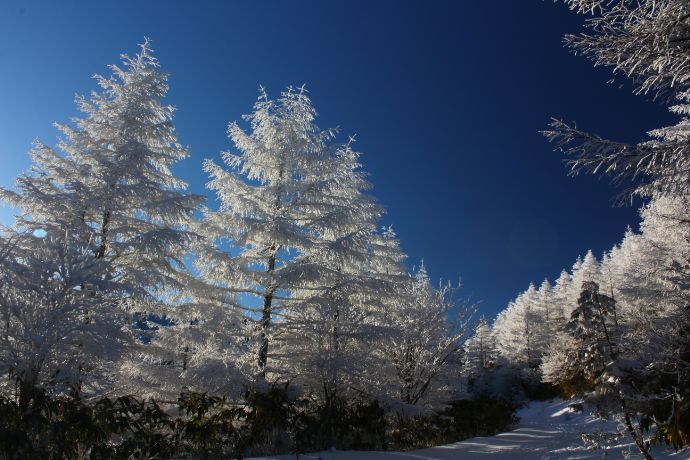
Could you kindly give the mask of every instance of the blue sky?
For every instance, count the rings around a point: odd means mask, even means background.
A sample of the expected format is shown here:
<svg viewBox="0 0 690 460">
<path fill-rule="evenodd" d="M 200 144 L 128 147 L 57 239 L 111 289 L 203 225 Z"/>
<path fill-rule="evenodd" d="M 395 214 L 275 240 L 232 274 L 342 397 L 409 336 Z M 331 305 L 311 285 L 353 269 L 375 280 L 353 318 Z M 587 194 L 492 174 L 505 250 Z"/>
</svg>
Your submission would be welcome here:
<svg viewBox="0 0 690 460">
<path fill-rule="evenodd" d="M 356 134 L 363 162 L 375 186 L 374 193 L 389 211 L 385 222 L 393 224 L 413 264 L 423 257 L 432 276 L 455 280 L 462 276 L 465 295 L 482 302 L 480 312 L 492 316 L 531 281 L 552 278 L 590 248 L 599 254 L 619 241 L 627 226 L 638 223 L 635 207 L 613 208 L 614 189 L 605 181 L 590 177 L 569 178 L 559 156 L 539 133 L 553 116 L 577 121 L 579 127 L 623 141 L 638 142 L 646 131 L 672 121 L 663 106 L 631 93 L 629 86 L 607 83 L 611 74 L 562 48 L 562 35 L 580 30 L 583 17 L 572 14 L 561 3 L 535 0 L 498 0 L 490 2 L 337 0 L 331 1 L 117 1 L 0 1 L 0 186 L 11 186 L 15 176 L 29 166 L 27 152 L 34 137 L 53 144 L 58 133 L 51 124 L 78 115 L 72 99 L 93 89 L 92 73 L 107 73 L 107 64 L 118 63 L 120 52 L 134 53 L 145 35 L 151 38 L 160 63 L 171 75 L 168 102 L 178 107 L 175 121 L 182 144 L 190 146 L 192 155 L 176 169 L 196 193 L 205 193 L 201 162 L 231 147 L 226 135 L 226 125 L 251 109 L 261 83 L 274 96 L 287 85 L 306 83 L 324 127 L 340 126 L 343 135 Z M 12 211 L 0 208 L 0 223 L 12 223 Z"/>
</svg>

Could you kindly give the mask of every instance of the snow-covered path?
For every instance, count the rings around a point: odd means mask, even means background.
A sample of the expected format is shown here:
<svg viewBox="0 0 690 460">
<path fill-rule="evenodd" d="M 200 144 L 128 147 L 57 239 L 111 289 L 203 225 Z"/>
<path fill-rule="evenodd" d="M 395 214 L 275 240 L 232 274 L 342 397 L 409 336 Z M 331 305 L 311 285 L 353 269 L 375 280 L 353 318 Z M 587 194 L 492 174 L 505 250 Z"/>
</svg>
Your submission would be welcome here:
<svg viewBox="0 0 690 460">
<path fill-rule="evenodd" d="M 641 457 L 626 436 L 609 449 L 587 449 L 580 435 L 586 432 L 616 433 L 615 423 L 601 421 L 587 414 L 578 414 L 568 408 L 568 403 L 560 401 L 534 403 L 517 413 L 521 420 L 518 428 L 512 431 L 489 437 L 478 437 L 443 446 L 407 452 L 374 452 L 330 451 L 301 455 L 300 459 L 309 460 L 484 460 L 514 459 L 519 460 L 593 459 L 621 460 L 626 458 L 625 452 L 629 452 L 631 460 Z M 686 451 L 677 453 L 656 448 L 653 452 L 655 460 L 683 460 L 690 459 L 690 452 Z M 294 455 L 261 457 L 254 460 L 289 460 L 296 459 Z"/>
</svg>

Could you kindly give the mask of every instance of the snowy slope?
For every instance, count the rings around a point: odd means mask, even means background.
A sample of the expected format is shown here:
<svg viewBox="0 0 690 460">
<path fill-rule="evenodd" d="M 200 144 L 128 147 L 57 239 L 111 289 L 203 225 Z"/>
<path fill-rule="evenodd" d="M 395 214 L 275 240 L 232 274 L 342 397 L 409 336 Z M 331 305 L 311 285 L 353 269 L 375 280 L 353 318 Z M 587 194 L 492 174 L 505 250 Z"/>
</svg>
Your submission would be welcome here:
<svg viewBox="0 0 690 460">
<path fill-rule="evenodd" d="M 577 413 L 568 407 L 569 403 L 558 400 L 549 402 L 536 402 L 519 411 L 520 423 L 516 430 L 490 437 L 479 437 L 448 445 L 408 452 L 371 452 L 331 451 L 302 455 L 299 459 L 308 460 L 487 460 L 512 459 L 520 460 L 555 459 L 598 459 L 605 458 L 609 460 L 631 459 L 642 458 L 627 436 L 616 439 L 617 425 L 612 422 L 605 422 L 585 413 Z M 654 458 L 661 460 L 683 460 L 690 459 L 690 450 L 677 453 L 659 448 L 652 451 Z M 602 433 L 598 438 L 607 438 L 612 448 L 593 448 L 593 442 L 584 443 L 581 433 Z M 254 460 L 284 460 L 295 459 L 294 455 L 261 457 Z"/>
</svg>

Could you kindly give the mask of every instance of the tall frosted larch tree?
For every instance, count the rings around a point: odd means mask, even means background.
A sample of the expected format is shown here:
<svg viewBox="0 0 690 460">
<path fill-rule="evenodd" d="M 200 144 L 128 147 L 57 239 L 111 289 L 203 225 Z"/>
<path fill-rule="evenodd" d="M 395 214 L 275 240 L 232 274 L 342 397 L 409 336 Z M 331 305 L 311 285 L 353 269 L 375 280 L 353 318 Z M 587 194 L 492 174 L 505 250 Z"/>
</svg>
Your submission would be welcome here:
<svg viewBox="0 0 690 460">
<path fill-rule="evenodd" d="M 463 347 L 464 357 L 463 374 L 466 375 L 470 382 L 479 377 L 485 372 L 495 365 L 496 355 L 495 340 L 490 326 L 486 318 L 482 317 L 477 324 L 472 334 L 465 343 Z"/>
<path fill-rule="evenodd" d="M 557 333 L 565 320 L 559 305 L 555 304 L 556 296 L 555 288 L 548 280 L 544 278 L 537 292 L 534 309 L 536 317 L 534 323 L 533 348 L 540 360 L 545 353 L 554 337 Z"/>
<path fill-rule="evenodd" d="M 556 315 L 562 318 L 566 318 L 566 311 L 569 313 L 571 309 L 567 305 L 567 294 L 571 281 L 571 277 L 567 270 L 563 269 L 556 280 L 552 290 L 552 302 L 554 306 Z"/>
<path fill-rule="evenodd" d="M 582 260 L 578 257 L 571 270 L 571 279 L 566 294 L 566 310 L 565 312 L 566 318 L 569 318 L 571 313 L 575 309 L 582 290 L 583 283 L 588 282 L 594 282 L 599 283 L 601 278 L 601 272 L 599 262 L 590 249 Z"/>
<path fill-rule="evenodd" d="M 221 205 L 217 211 L 206 210 L 202 230 L 210 240 L 233 246 L 237 253 L 208 248 L 199 252 L 197 266 L 203 278 L 221 289 L 228 304 L 238 306 L 235 296 L 241 294 L 252 300 L 243 304 L 248 320 L 255 324 L 256 362 L 262 374 L 266 372 L 276 320 L 282 321 L 289 305 L 298 301 L 292 294 L 292 290 L 318 278 L 322 273 L 318 264 L 312 264 L 307 256 L 315 246 L 316 232 L 309 225 L 311 218 L 306 211 L 308 193 L 322 186 L 315 171 L 321 171 L 331 159 L 327 143 L 333 132 L 320 130 L 314 123 L 316 113 L 304 89 L 287 88 L 276 101 L 269 99 L 263 88 L 252 113 L 243 117 L 250 125 L 250 132 L 246 132 L 236 123 L 230 123 L 228 133 L 239 153 L 223 152 L 223 159 L 229 171 L 208 159 L 204 165 L 211 178 L 208 187 L 216 192 Z"/>
<path fill-rule="evenodd" d="M 168 75 L 161 71 L 147 39 L 133 58 L 123 54 L 123 67 L 111 65 L 112 77 L 94 76 L 102 91 L 92 93 L 89 98 L 77 97 L 77 105 L 84 114 L 84 118 L 74 118 L 72 125 L 56 124 L 63 136 L 56 150 L 38 141 L 32 153 L 33 163 L 29 172 L 17 178 L 17 192 L 3 189 L 0 196 L 6 202 L 21 209 L 19 223 L 27 227 L 84 233 L 84 238 L 96 241 L 94 257 L 110 259 L 113 266 L 111 276 L 139 290 L 151 293 L 166 287 L 180 288 L 179 273 L 184 264 L 181 258 L 194 235 L 185 230 L 203 197 L 185 193 L 186 184 L 171 172 L 172 165 L 188 156 L 188 150 L 179 144 L 172 120 L 174 108 L 163 103 L 168 87 Z"/>
<path fill-rule="evenodd" d="M 496 346 L 501 356 L 511 365 L 530 367 L 536 365 L 540 356 L 539 351 L 535 346 L 535 325 L 537 321 L 541 321 L 535 308 L 538 296 L 536 287 L 531 282 L 529 288 L 522 293 L 499 314 L 494 324 L 493 328 L 496 339 Z"/>
<path fill-rule="evenodd" d="M 56 124 L 63 135 L 56 150 L 38 141 L 31 153 L 33 163 L 29 172 L 17 178 L 17 191 L 0 190 L 2 200 L 19 208 L 18 226 L 29 229 L 42 229 L 53 237 L 66 233 L 82 240 L 84 247 L 92 248 L 92 257 L 106 261 L 107 273 L 100 274 L 106 279 L 116 283 L 128 293 L 119 303 L 134 311 L 153 311 L 164 315 L 164 301 L 183 290 L 191 276 L 185 267 L 183 258 L 195 237 L 187 228 L 202 197 L 185 192 L 186 184 L 171 172 L 172 165 L 188 156 L 188 150 L 179 144 L 172 120 L 174 108 L 162 102 L 168 90 L 168 78 L 153 55 L 149 41 L 145 40 L 136 56 L 122 55 L 123 66 L 111 65 L 111 77 L 94 76 L 101 90 L 90 93 L 90 97 L 77 97 L 77 105 L 84 115 L 68 124 Z"/>
<path fill-rule="evenodd" d="M 297 300 L 292 306 L 281 340 L 284 345 L 281 352 L 297 381 L 306 385 L 322 397 L 327 410 L 332 409 L 337 399 L 347 397 L 346 392 L 352 393 L 352 388 L 366 388 L 363 376 L 373 340 L 382 333 L 381 323 L 385 308 L 382 298 L 394 292 L 404 273 L 399 260 L 392 260 L 376 246 L 380 239 L 377 229 L 383 210 L 366 191 L 371 188 L 358 160 L 359 154 L 351 149 L 351 141 L 344 145 L 333 145 L 331 154 L 322 161 L 322 169 L 311 169 L 310 185 L 301 198 L 304 223 L 308 223 L 313 239 L 312 246 L 303 258 L 320 276 L 298 283 L 294 291 Z"/>
</svg>

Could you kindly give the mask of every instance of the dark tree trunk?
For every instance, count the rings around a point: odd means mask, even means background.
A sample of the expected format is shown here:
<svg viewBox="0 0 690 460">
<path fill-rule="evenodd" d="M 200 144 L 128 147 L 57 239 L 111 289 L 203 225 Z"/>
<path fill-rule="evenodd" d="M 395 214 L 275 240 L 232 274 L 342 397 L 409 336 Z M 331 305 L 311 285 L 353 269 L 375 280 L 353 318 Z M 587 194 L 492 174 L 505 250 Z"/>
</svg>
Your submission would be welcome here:
<svg viewBox="0 0 690 460">
<path fill-rule="evenodd" d="M 270 286 L 265 293 L 260 325 L 261 329 L 261 344 L 258 359 L 258 364 L 261 371 L 265 376 L 265 369 L 267 362 L 269 344 L 268 333 L 271 320 L 273 295 L 275 288 Z M 275 246 L 272 246 L 268 264 L 267 273 L 273 273 L 275 269 L 276 259 Z"/>
</svg>

